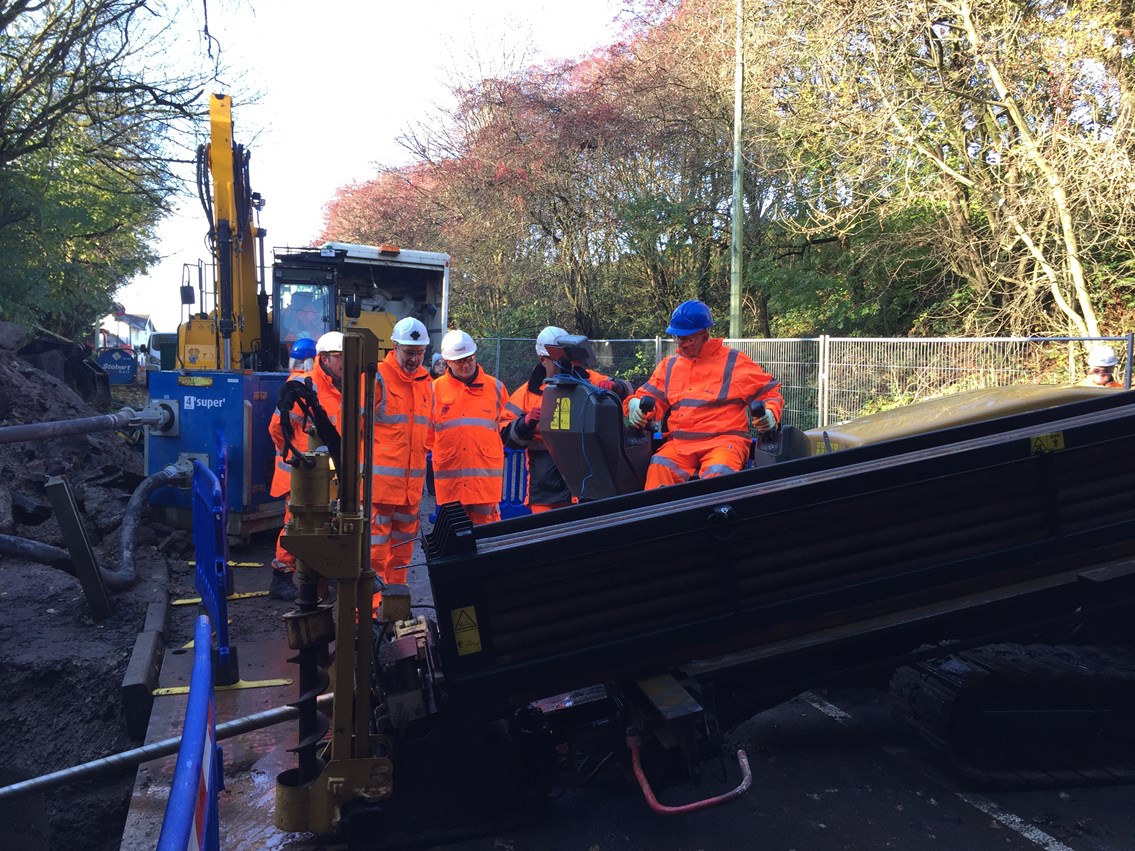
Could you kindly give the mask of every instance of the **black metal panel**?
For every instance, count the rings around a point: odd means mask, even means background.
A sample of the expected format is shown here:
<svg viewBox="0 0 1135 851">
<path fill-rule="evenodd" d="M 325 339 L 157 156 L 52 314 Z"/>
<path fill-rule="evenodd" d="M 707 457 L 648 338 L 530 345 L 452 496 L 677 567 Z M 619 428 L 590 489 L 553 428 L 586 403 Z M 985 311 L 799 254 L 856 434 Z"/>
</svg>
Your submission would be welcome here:
<svg viewBox="0 0 1135 851">
<path fill-rule="evenodd" d="M 1008 597 L 1033 593 L 1026 583 L 1092 562 L 1090 552 L 1109 546 L 1135 550 L 1135 458 L 1130 451 L 1135 430 L 1130 393 L 1061 407 L 1058 422 L 1049 411 L 944 432 L 892 443 L 885 454 L 876 446 L 788 464 L 744 474 L 605 501 L 605 513 L 591 506 L 540 515 L 539 519 L 476 528 L 475 551 L 457 555 L 431 545 L 430 574 L 443 633 L 441 646 L 448 687 L 458 702 L 480 711 L 606 679 L 643 675 L 661 667 L 762 645 L 989 591 Z M 957 612 L 935 627 L 944 631 L 969 628 Z M 1063 449 L 1041 451 L 1061 444 L 1040 435 L 1059 433 Z M 454 628 L 460 620 L 466 640 L 459 642 Z"/>
</svg>

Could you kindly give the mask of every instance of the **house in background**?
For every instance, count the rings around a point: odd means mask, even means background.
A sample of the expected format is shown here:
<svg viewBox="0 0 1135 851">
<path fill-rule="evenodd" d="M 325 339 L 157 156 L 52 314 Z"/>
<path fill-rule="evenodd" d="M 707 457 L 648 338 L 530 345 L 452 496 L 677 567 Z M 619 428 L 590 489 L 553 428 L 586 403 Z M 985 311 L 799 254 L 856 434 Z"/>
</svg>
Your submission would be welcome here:
<svg viewBox="0 0 1135 851">
<path fill-rule="evenodd" d="M 142 346 L 149 347 L 150 337 L 156 330 L 148 314 L 129 314 L 124 309 L 104 318 L 100 324 L 97 344 L 99 348 L 128 348 L 137 354 Z"/>
</svg>

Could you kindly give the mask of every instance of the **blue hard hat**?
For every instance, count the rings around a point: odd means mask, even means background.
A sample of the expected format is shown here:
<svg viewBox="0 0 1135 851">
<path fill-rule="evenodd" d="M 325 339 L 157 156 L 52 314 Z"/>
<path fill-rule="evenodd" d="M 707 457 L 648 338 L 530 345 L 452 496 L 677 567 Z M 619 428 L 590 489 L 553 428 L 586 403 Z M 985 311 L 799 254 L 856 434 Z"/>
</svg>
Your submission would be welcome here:
<svg viewBox="0 0 1135 851">
<path fill-rule="evenodd" d="M 674 336 L 687 336 L 712 327 L 714 322 L 710 309 L 705 303 L 697 300 L 689 300 L 679 305 L 674 311 L 665 333 Z"/>
<path fill-rule="evenodd" d="M 290 351 L 290 358 L 298 360 L 304 360 L 316 357 L 316 344 L 314 339 L 303 337 L 296 340 L 293 344 Z"/>
</svg>

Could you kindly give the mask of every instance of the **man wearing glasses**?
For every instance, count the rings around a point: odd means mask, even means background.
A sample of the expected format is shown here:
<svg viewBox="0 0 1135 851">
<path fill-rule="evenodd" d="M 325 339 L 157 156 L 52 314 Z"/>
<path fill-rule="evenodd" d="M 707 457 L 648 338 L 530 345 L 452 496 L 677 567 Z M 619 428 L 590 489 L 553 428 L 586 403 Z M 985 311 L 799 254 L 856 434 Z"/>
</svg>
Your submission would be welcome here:
<svg viewBox="0 0 1135 851">
<path fill-rule="evenodd" d="M 501 520 L 499 506 L 503 488 L 504 450 L 500 435 L 501 421 L 509 395 L 502 382 L 484 372 L 476 362 L 476 343 L 464 331 L 452 330 L 442 339 L 441 352 L 447 364 L 447 372 L 434 381 L 433 434 L 433 463 L 436 498 L 439 506 L 449 502 L 460 502 L 473 524 L 478 525 Z"/>
<path fill-rule="evenodd" d="M 1090 352 L 1088 361 L 1089 371 L 1087 376 L 1081 383 L 1087 386 L 1095 386 L 1113 388 L 1122 388 L 1124 384 L 1114 379 L 1114 371 L 1118 364 L 1118 359 L 1113 350 L 1107 346 L 1100 346 Z"/>
<path fill-rule="evenodd" d="M 766 412 L 752 423 L 761 433 L 777 427 L 785 404 L 779 390 L 780 383 L 743 352 L 725 346 L 722 340 L 709 336 L 714 321 L 709 308 L 702 301 L 690 300 L 677 306 L 665 331 L 676 339 L 678 354 L 660 361 L 646 384 L 625 402 L 627 421 L 633 427 L 644 427 L 652 418 L 666 427 L 664 446 L 653 456 L 647 472 L 646 489 L 689 481 L 695 477 L 708 478 L 740 470 L 748 460 L 750 451 L 749 404 L 758 400 L 764 402 Z M 641 401 L 649 396 L 656 403 L 652 411 L 642 410 Z"/>
<path fill-rule="evenodd" d="M 393 350 L 378 364 L 376 379 L 371 505 L 372 515 L 370 557 L 372 569 L 385 586 L 405 583 L 419 529 L 419 512 L 425 481 L 429 423 L 433 397 L 431 377 L 422 364 L 429 339 L 426 326 L 415 317 L 405 317 L 394 325 L 391 335 Z M 373 611 L 377 614 L 382 595 L 380 590 L 373 597 Z"/>
</svg>

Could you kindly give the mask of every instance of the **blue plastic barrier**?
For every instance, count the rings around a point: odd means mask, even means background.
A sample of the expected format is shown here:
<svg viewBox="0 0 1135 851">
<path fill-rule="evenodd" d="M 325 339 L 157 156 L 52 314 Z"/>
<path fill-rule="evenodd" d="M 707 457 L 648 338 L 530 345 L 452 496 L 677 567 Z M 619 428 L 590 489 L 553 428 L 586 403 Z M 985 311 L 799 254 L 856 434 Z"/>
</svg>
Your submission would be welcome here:
<svg viewBox="0 0 1135 851">
<path fill-rule="evenodd" d="M 231 588 L 228 566 L 227 537 L 227 512 L 221 481 L 212 471 L 198 460 L 194 460 L 192 490 L 193 512 L 193 539 L 196 560 L 195 587 L 201 596 L 203 605 L 216 626 L 217 639 L 218 669 L 225 672 L 232 670 L 228 632 L 227 595 Z"/>
<path fill-rule="evenodd" d="M 504 449 L 505 461 L 502 496 L 499 506 L 502 520 L 510 518 L 530 514 L 531 510 L 525 503 L 528 486 L 528 474 L 526 449 Z M 432 472 L 432 453 L 427 453 L 427 470 Z M 437 512 L 436 507 L 429 517 L 431 523 L 436 522 Z M 427 490 L 432 496 L 436 493 L 427 481 Z"/>
<path fill-rule="evenodd" d="M 526 450 L 510 449 L 505 449 L 505 466 L 502 499 L 500 503 L 500 511 L 502 519 L 526 515 L 531 513 L 530 509 L 525 503 L 528 487 L 528 474 Z"/>
<path fill-rule="evenodd" d="M 211 647 L 212 628 L 207 615 L 200 615 L 196 621 L 194 663 L 181 743 L 157 847 L 158 851 L 219 851 L 218 791 L 223 787 L 223 761 L 220 747 L 216 744 Z"/>
</svg>

